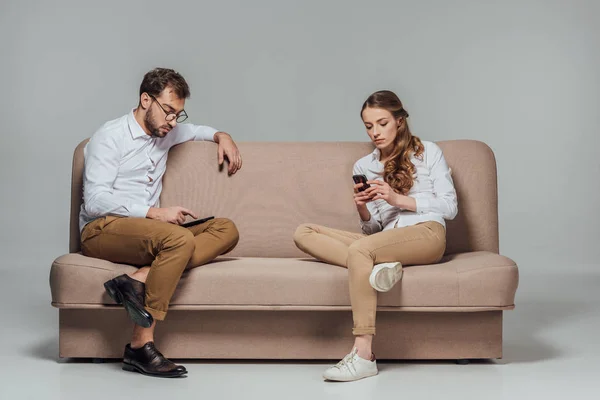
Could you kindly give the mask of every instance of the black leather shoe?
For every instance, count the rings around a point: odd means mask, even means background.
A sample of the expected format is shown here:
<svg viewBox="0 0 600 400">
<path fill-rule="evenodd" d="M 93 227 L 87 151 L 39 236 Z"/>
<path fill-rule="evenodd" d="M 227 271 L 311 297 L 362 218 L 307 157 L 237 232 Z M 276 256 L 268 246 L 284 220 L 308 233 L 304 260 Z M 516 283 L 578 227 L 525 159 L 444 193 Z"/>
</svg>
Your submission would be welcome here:
<svg viewBox="0 0 600 400">
<path fill-rule="evenodd" d="M 164 377 L 171 378 L 184 376 L 187 372 L 185 367 L 176 364 L 165 358 L 156 348 L 153 342 L 149 342 L 139 349 L 132 349 L 130 344 L 126 344 L 122 369 L 127 371 L 136 372 L 155 377 Z"/>
<path fill-rule="evenodd" d="M 104 283 L 104 287 L 111 298 L 118 304 L 123 304 L 131 320 L 135 323 L 145 328 L 149 328 L 154 321 L 152 316 L 144 309 L 145 299 L 145 284 L 132 278 L 125 274 L 123 274 Z"/>
</svg>

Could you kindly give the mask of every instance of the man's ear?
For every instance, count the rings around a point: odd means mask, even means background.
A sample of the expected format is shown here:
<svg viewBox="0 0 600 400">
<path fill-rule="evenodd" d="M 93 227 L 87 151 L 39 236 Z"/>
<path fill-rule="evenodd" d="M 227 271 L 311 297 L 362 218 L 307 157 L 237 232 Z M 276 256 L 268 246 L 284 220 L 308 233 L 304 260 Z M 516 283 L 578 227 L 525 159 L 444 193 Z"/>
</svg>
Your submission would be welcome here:
<svg viewBox="0 0 600 400">
<path fill-rule="evenodd" d="M 145 110 L 145 109 L 149 108 L 150 105 L 152 100 L 150 96 L 145 92 L 141 94 L 140 97 L 139 103 L 141 108 Z"/>
</svg>

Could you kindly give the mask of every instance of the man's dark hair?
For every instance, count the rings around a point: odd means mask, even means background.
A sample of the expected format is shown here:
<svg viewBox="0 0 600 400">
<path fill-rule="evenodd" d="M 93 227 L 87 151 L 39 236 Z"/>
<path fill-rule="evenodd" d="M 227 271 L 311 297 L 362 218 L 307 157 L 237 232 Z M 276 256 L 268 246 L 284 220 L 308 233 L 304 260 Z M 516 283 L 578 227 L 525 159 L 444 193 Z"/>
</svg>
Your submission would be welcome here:
<svg viewBox="0 0 600 400">
<path fill-rule="evenodd" d="M 177 72 L 171 69 L 163 68 L 156 68 L 146 73 L 140 86 L 140 90 L 139 95 L 145 92 L 153 96 L 159 96 L 164 89 L 168 87 L 172 88 L 177 96 L 182 99 L 186 99 L 190 97 L 190 90 L 188 85 L 184 78 Z"/>
</svg>

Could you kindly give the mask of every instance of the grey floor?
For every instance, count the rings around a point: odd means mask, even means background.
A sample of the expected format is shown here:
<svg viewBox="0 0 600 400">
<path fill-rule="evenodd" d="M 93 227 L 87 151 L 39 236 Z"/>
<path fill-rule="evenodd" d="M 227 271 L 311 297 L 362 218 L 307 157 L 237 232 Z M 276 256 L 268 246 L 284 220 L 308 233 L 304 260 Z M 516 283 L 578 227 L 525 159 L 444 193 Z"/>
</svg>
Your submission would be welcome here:
<svg viewBox="0 0 600 400">
<path fill-rule="evenodd" d="M 461 366 L 448 362 L 414 362 L 380 363 L 380 374 L 376 377 L 352 383 L 328 383 L 321 380 L 321 372 L 329 363 L 313 362 L 186 362 L 190 377 L 176 380 L 156 379 L 122 371 L 116 362 L 100 364 L 57 359 L 57 311 L 50 306 L 48 276 L 24 269 L 13 271 L 0 270 L 0 299 L 3 303 L 0 336 L 0 399 L 79 399 L 134 398 L 254 399 L 273 398 L 310 399 L 333 398 L 381 399 L 388 395 L 394 398 L 453 399 L 591 399 L 600 397 L 600 273 L 549 272 L 543 275 L 527 273 L 527 268 L 522 266 L 516 310 L 505 313 L 504 359 Z"/>
</svg>

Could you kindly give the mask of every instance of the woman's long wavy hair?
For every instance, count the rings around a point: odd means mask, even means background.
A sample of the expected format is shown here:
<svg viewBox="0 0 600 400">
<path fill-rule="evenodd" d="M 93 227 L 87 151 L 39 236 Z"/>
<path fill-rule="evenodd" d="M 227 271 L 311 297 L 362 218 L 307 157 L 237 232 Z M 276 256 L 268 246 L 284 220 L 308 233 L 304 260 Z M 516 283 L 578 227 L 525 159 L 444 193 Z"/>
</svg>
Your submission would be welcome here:
<svg viewBox="0 0 600 400">
<path fill-rule="evenodd" d="M 410 115 L 403 107 L 402 103 L 396 94 L 390 91 L 385 90 L 376 92 L 369 96 L 363 105 L 361 111 L 361 119 L 365 108 L 377 108 L 384 109 L 390 112 L 396 121 L 400 120 L 396 137 L 394 143 L 394 149 L 389 159 L 385 162 L 383 174 L 383 178 L 396 192 L 406 195 L 410 190 L 414 183 L 414 178 L 416 171 L 415 167 L 411 160 L 413 154 L 418 158 L 422 159 L 424 147 L 420 139 L 412 134 L 409 127 L 406 118 Z"/>
</svg>

